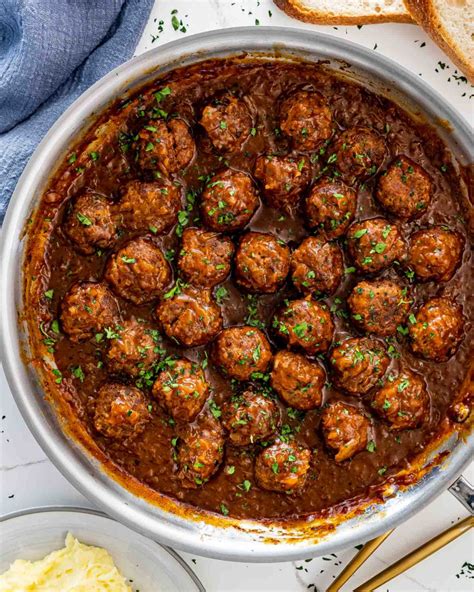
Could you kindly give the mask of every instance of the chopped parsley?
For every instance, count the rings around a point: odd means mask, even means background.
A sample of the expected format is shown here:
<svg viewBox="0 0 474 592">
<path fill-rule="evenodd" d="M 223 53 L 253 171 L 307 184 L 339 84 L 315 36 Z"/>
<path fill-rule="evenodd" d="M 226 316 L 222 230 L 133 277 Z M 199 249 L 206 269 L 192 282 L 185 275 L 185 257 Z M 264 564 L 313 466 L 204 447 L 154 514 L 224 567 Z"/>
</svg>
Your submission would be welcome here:
<svg viewBox="0 0 474 592">
<path fill-rule="evenodd" d="M 124 263 L 128 264 L 132 264 L 136 263 L 136 259 L 134 258 L 127 257 L 126 255 L 123 255 L 121 258 Z"/>
<path fill-rule="evenodd" d="M 61 384 L 63 379 L 61 371 L 58 369 L 56 368 L 52 370 L 53 375 L 56 377 L 55 382 L 57 384 Z"/>
<path fill-rule="evenodd" d="M 375 452 L 376 448 L 375 442 L 372 440 L 370 440 L 367 444 L 366 448 L 368 452 L 372 453 Z"/>
<path fill-rule="evenodd" d="M 222 412 L 220 408 L 214 400 L 210 400 L 209 403 L 209 408 L 211 412 L 215 419 L 221 418 Z"/>
<path fill-rule="evenodd" d="M 86 226 L 90 226 L 92 225 L 92 221 L 88 217 L 83 214 L 79 212 L 76 215 L 77 218 L 82 225 Z"/>
<path fill-rule="evenodd" d="M 306 334 L 308 330 L 309 326 L 307 322 L 302 322 L 298 324 L 297 324 L 293 327 L 293 331 L 298 338 L 303 338 Z"/>
<path fill-rule="evenodd" d="M 154 93 L 154 96 L 157 102 L 159 102 L 172 93 L 171 89 L 169 87 L 165 87 L 161 89 Z"/>
<path fill-rule="evenodd" d="M 164 299 L 169 299 L 181 293 L 183 289 L 187 287 L 187 284 L 182 281 L 182 280 L 178 278 L 174 285 L 168 292 L 163 295 Z"/>
<path fill-rule="evenodd" d="M 72 373 L 75 378 L 79 379 L 81 383 L 83 383 L 85 379 L 85 375 L 80 365 L 72 368 Z"/>
<path fill-rule="evenodd" d="M 229 297 L 229 293 L 227 289 L 223 286 L 219 286 L 216 290 L 215 293 L 215 297 L 218 304 L 222 304 L 223 301 Z"/>
<path fill-rule="evenodd" d="M 248 480 L 244 480 L 239 486 L 239 488 L 246 492 L 250 491 L 251 487 L 251 482 Z"/>
</svg>

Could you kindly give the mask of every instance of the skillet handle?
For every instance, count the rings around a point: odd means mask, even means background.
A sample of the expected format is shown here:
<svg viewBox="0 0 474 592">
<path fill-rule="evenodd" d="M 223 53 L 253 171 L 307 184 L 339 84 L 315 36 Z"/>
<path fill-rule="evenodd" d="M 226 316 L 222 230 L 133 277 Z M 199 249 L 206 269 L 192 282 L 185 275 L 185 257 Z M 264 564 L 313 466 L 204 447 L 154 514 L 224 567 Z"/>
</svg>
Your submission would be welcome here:
<svg viewBox="0 0 474 592">
<path fill-rule="evenodd" d="M 470 483 L 461 475 L 448 489 L 467 509 L 474 516 L 474 489 Z"/>
</svg>

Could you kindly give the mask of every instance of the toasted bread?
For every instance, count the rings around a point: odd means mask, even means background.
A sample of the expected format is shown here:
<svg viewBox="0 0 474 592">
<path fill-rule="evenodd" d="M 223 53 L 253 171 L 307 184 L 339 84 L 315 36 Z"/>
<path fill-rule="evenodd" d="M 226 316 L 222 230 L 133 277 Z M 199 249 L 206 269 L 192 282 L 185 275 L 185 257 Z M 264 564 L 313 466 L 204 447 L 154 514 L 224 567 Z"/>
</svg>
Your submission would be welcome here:
<svg viewBox="0 0 474 592">
<path fill-rule="evenodd" d="M 404 0 L 407 8 L 415 21 L 419 24 L 459 67 L 474 85 L 474 0 Z"/>
<path fill-rule="evenodd" d="M 333 0 L 274 0 L 275 4 L 289 15 L 303 21 L 317 24 L 340 25 L 356 25 L 387 22 L 413 22 L 403 3 L 403 0 L 347 0 L 343 2 L 337 2 Z"/>
</svg>

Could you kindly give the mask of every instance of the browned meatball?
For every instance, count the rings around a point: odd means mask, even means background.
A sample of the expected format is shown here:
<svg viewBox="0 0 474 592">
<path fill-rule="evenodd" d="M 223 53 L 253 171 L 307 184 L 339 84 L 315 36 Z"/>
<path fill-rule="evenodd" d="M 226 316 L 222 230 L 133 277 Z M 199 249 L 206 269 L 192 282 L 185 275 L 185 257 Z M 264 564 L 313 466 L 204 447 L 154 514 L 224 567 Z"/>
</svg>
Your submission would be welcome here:
<svg viewBox="0 0 474 592">
<path fill-rule="evenodd" d="M 262 488 L 271 491 L 290 493 L 302 489 L 306 481 L 310 466 L 311 454 L 309 449 L 299 446 L 292 442 L 287 442 L 279 441 L 261 451 L 256 458 L 255 465 L 255 475 L 258 485 Z"/>
<path fill-rule="evenodd" d="M 172 277 L 171 269 L 160 248 L 156 246 L 150 241 L 144 238 L 139 238 L 129 242 L 109 258 L 105 272 L 105 277 L 117 295 L 138 305 L 150 302 L 157 298 L 164 292 L 171 281 Z"/>
<path fill-rule="evenodd" d="M 110 247 L 115 241 L 117 234 L 117 230 L 116 223 L 109 204 L 105 197 L 91 192 L 86 192 L 79 195 L 72 203 L 66 215 L 63 225 L 64 232 L 73 243 L 77 251 L 85 255 L 93 254 L 97 248 L 104 249 Z"/>
<path fill-rule="evenodd" d="M 254 173 L 255 177 L 259 180 L 263 188 L 263 193 L 268 204 L 284 211 L 287 213 L 291 213 L 297 208 L 299 197 L 301 193 L 309 183 L 311 178 L 311 171 L 308 159 L 304 156 L 300 157 L 282 156 L 268 154 L 257 157 Z"/>
<path fill-rule="evenodd" d="M 433 226 L 433 227 L 416 232 L 412 234 L 409 241 L 408 258 L 407 263 L 415 273 L 418 279 L 425 281 L 433 280 L 431 281 L 445 282 L 450 280 L 461 261 L 464 245 L 464 241 L 461 235 L 456 232 L 440 226 Z"/>
<path fill-rule="evenodd" d="M 215 100 L 205 107 L 202 113 L 200 123 L 206 131 L 213 145 L 217 150 L 225 152 L 232 152 L 238 150 L 250 134 L 252 127 L 252 118 L 248 108 L 245 102 L 229 94 Z"/>
<path fill-rule="evenodd" d="M 212 287 L 224 281 L 230 272 L 232 259 L 234 252 L 234 245 L 230 238 L 222 236 L 214 232 L 207 231 L 197 228 L 189 228 L 184 231 L 182 237 L 182 247 L 179 255 L 178 266 L 185 279 L 195 286 L 202 287 Z"/>
<path fill-rule="evenodd" d="M 330 314 L 326 306 L 314 300 L 309 296 L 305 298 L 291 301 L 287 305 L 274 319 L 273 325 L 279 335 L 293 348 L 300 348 L 311 354 L 327 351 L 332 340 L 334 329 L 334 324 Z"/>
<path fill-rule="evenodd" d="M 193 421 L 202 408 L 208 396 L 209 391 L 209 387 L 201 367 L 197 364 L 185 359 L 181 359 L 176 361 L 166 369 L 159 374 L 153 386 L 152 393 L 159 403 L 175 420 L 189 422 Z"/>
<path fill-rule="evenodd" d="M 380 279 L 371 281 L 362 281 L 355 285 L 347 300 L 353 323 L 362 331 L 385 337 L 395 334 L 398 326 L 404 322 L 413 303 L 407 288 L 403 288 L 398 284 L 391 280 Z"/>
<path fill-rule="evenodd" d="M 414 318 L 410 317 L 409 330 L 412 351 L 424 358 L 441 362 L 447 360 L 454 354 L 463 338 L 464 319 L 461 306 L 447 297 L 431 298 L 421 306 Z"/>
<path fill-rule="evenodd" d="M 195 422 L 183 428 L 179 433 L 177 457 L 177 462 L 179 467 L 178 475 L 184 488 L 196 488 L 207 482 L 217 470 L 223 459 L 224 447 L 224 434 L 220 423 L 210 414 L 200 414 Z"/>
<path fill-rule="evenodd" d="M 106 363 L 108 368 L 112 373 L 121 374 L 128 374 L 133 377 L 141 376 L 148 372 L 159 357 L 151 328 L 142 322 L 137 322 L 134 318 L 126 321 L 114 331 L 115 337 L 109 340 L 109 347 L 106 356 Z"/>
<path fill-rule="evenodd" d="M 349 338 L 334 348 L 330 356 L 330 361 L 336 385 L 351 394 L 362 395 L 366 393 L 384 376 L 389 363 L 389 359 L 383 346 L 379 341 L 368 338 Z"/>
<path fill-rule="evenodd" d="M 390 430 L 394 431 L 417 428 L 429 414 L 429 397 L 423 379 L 418 375 L 408 370 L 404 370 L 396 377 L 389 377 L 385 384 L 375 395 L 372 401 L 371 405 L 374 410 L 390 424 Z"/>
<path fill-rule="evenodd" d="M 195 149 L 195 144 L 186 123 L 180 119 L 172 119 L 166 122 L 162 120 L 152 120 L 138 132 L 137 162 L 142 170 L 151 172 L 160 171 L 165 174 L 177 172 L 187 167 L 194 157 Z"/>
<path fill-rule="evenodd" d="M 327 446 L 336 452 L 335 457 L 336 462 L 341 462 L 350 458 L 357 453 L 366 449 L 370 424 L 370 420 L 354 406 L 340 401 L 329 403 L 322 413 L 321 422 L 323 436 Z"/>
<path fill-rule="evenodd" d="M 355 265 L 359 271 L 367 273 L 374 273 L 389 267 L 395 262 L 403 262 L 406 256 L 406 245 L 397 226 L 390 223 L 384 218 L 374 218 L 358 222 L 352 225 L 347 234 L 347 243 L 349 253 Z"/>
<path fill-rule="evenodd" d="M 309 227 L 313 229 L 328 240 L 337 238 L 343 236 L 346 232 L 354 217 L 357 204 L 357 195 L 355 191 L 339 180 L 320 179 L 312 188 L 310 193 L 306 199 L 305 205 L 306 215 L 306 221 Z"/>
<path fill-rule="evenodd" d="M 432 183 L 430 177 L 423 168 L 404 155 L 398 157 L 391 163 L 386 172 L 379 177 L 375 194 L 378 201 L 387 211 L 402 219 L 413 219 L 424 213 L 431 201 Z"/>
<path fill-rule="evenodd" d="M 384 140 L 375 130 L 363 127 L 355 127 L 346 130 L 339 135 L 331 147 L 329 154 L 328 162 L 334 166 L 341 174 L 343 179 L 351 185 L 356 181 L 362 182 L 375 174 L 382 165 L 387 153 L 387 147 Z"/>
<path fill-rule="evenodd" d="M 333 294 L 337 289 L 341 281 L 344 272 L 343 257 L 340 247 L 335 243 L 326 242 L 316 237 L 307 237 L 292 254 L 291 261 L 291 276 L 294 284 L 302 293 L 318 293 Z"/>
<path fill-rule="evenodd" d="M 153 182 L 130 181 L 125 187 L 124 192 L 118 204 L 119 219 L 124 227 L 129 230 L 149 230 L 156 234 L 162 234 L 166 232 L 175 224 L 182 205 L 181 198 L 181 189 L 166 178 L 162 177 Z"/>
<path fill-rule="evenodd" d="M 273 367 L 271 374 L 271 385 L 285 403 L 291 407 L 302 410 L 308 410 L 317 408 L 321 405 L 323 388 L 325 381 L 325 372 L 319 364 L 310 361 L 304 356 L 300 354 L 284 350 L 277 353 L 274 358 Z"/>
<path fill-rule="evenodd" d="M 225 403 L 222 410 L 222 423 L 229 433 L 229 441 L 236 446 L 246 446 L 267 439 L 274 433 L 278 426 L 280 418 L 279 410 L 275 402 L 262 394 L 249 390 L 241 394 L 233 396 L 230 400 Z"/>
<path fill-rule="evenodd" d="M 271 349 L 267 339 L 262 331 L 250 326 L 239 326 L 224 329 L 215 341 L 212 354 L 215 363 L 227 376 L 241 380 L 248 380 L 254 372 L 265 372 L 269 364 L 272 357 Z"/>
<path fill-rule="evenodd" d="M 100 388 L 97 396 L 94 414 L 94 426 L 96 430 L 106 437 L 120 440 L 129 439 L 142 433 L 151 418 L 147 400 L 142 392 L 137 388 L 118 383 L 107 383 Z"/>
<path fill-rule="evenodd" d="M 86 340 L 101 332 L 106 328 L 114 327 L 120 319 L 120 315 L 118 305 L 113 295 L 104 283 L 81 282 L 73 285 L 64 296 L 61 307 L 61 320 L 62 328 L 72 341 L 77 342 Z"/>
<path fill-rule="evenodd" d="M 199 289 L 189 286 L 174 293 L 171 297 L 165 299 L 158 305 L 157 316 L 167 336 L 181 345 L 188 347 L 193 347 L 206 344 L 212 340 L 222 328 L 223 321 L 220 309 L 213 299 L 209 289 Z"/>
<path fill-rule="evenodd" d="M 259 204 L 259 200 L 251 179 L 243 173 L 228 169 L 213 177 L 204 190 L 201 203 L 201 211 L 205 225 L 211 229 L 220 232 L 233 232 L 242 228 L 250 221 Z"/>
<path fill-rule="evenodd" d="M 333 125 L 332 114 L 327 101 L 320 93 L 300 90 L 292 94 L 281 103 L 280 114 L 280 127 L 283 133 L 291 139 L 296 149 L 303 151 L 313 151 L 332 135 L 333 129 Z"/>
<path fill-rule="evenodd" d="M 286 245 L 270 234 L 255 232 L 249 232 L 240 240 L 235 259 L 235 267 L 236 281 L 241 287 L 250 292 L 261 293 L 272 293 L 277 291 L 285 281 L 289 271 L 290 263 L 290 251 Z"/>
</svg>

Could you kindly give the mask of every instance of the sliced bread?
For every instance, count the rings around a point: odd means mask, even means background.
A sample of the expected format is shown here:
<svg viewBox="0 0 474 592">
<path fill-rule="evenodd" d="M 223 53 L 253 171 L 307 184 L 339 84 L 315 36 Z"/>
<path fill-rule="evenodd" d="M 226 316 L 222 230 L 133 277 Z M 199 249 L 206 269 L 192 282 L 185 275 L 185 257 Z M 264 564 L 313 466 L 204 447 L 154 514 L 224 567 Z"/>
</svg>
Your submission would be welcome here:
<svg viewBox="0 0 474 592">
<path fill-rule="evenodd" d="M 403 0 L 348 0 L 344 1 L 330 0 L 274 0 L 275 4 L 289 15 L 303 21 L 320 24 L 343 25 L 350 25 L 389 22 L 411 22 L 410 16 L 404 5 Z"/>
<path fill-rule="evenodd" d="M 459 67 L 474 85 L 474 0 L 405 0 L 405 4 L 415 21 L 419 24 Z"/>
</svg>

